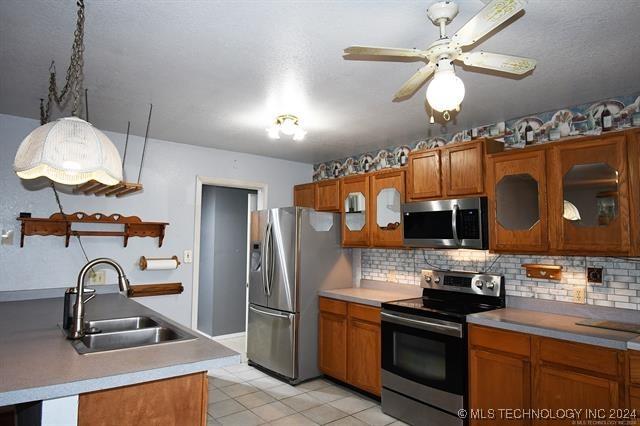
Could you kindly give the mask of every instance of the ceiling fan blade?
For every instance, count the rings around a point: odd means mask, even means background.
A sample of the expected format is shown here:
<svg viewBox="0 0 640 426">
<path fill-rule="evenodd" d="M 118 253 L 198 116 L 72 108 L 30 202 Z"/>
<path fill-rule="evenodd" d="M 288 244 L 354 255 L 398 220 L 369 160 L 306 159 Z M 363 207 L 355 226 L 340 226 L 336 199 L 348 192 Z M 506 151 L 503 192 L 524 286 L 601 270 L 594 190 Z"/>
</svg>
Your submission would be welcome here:
<svg viewBox="0 0 640 426">
<path fill-rule="evenodd" d="M 473 44 L 522 10 L 526 4 L 526 0 L 493 0 L 484 7 L 484 8 L 453 35 L 451 39 L 452 45 L 456 47 L 468 46 Z"/>
<path fill-rule="evenodd" d="M 361 46 L 351 46 L 343 50 L 345 51 L 344 59 L 353 60 L 370 60 L 389 61 L 406 62 L 417 61 L 426 59 L 426 52 L 416 49 L 392 48 Z"/>
<path fill-rule="evenodd" d="M 528 58 L 480 51 L 481 52 L 476 52 L 464 53 L 460 58 L 464 64 L 469 66 L 489 69 L 518 75 L 524 74 L 536 67 L 536 60 Z"/>
<path fill-rule="evenodd" d="M 393 102 L 399 102 L 407 99 L 411 97 L 426 81 L 433 73 L 435 69 L 435 64 L 431 62 L 429 63 L 417 71 L 398 91 L 394 96 Z"/>
</svg>

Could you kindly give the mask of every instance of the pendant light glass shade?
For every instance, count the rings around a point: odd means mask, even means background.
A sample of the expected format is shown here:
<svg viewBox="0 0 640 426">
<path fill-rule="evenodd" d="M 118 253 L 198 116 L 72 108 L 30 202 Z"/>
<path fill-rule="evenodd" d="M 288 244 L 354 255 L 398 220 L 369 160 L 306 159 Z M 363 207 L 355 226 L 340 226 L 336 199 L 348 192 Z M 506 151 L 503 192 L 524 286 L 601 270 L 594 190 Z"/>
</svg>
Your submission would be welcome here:
<svg viewBox="0 0 640 426">
<path fill-rule="evenodd" d="M 22 142 L 17 152 L 14 163 L 14 170 L 21 179 L 32 179 L 44 176 L 57 183 L 72 185 L 82 184 L 91 180 L 95 180 L 106 185 L 114 185 L 123 180 L 121 160 L 118 150 L 105 134 L 95 128 L 89 123 L 76 117 L 66 117 L 43 125 L 32 131 Z"/>
</svg>

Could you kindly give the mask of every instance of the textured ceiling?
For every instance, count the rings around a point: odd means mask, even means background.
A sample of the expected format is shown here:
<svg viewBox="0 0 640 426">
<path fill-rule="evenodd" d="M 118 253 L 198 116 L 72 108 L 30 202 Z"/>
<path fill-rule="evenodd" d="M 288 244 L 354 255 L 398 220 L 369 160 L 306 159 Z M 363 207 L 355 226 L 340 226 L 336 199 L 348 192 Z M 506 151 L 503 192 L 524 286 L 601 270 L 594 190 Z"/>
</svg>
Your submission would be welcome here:
<svg viewBox="0 0 640 426">
<path fill-rule="evenodd" d="M 424 88 L 407 102 L 391 103 L 394 92 L 421 64 L 343 61 L 341 49 L 352 44 L 423 48 L 437 38 L 438 31 L 425 16 L 429 1 L 215 1 L 139 0 L 135 1 L 87 0 L 85 85 L 89 90 L 90 119 L 100 129 L 124 132 L 130 119 L 133 134 L 144 135 L 149 102 L 154 103 L 151 137 L 308 162 L 324 161 L 374 149 L 532 113 L 636 91 L 640 88 L 640 43 L 638 39 L 640 8 L 639 0 L 530 0 L 525 14 L 474 48 L 537 58 L 537 69 L 524 79 L 516 80 L 457 69 L 468 90 L 460 113 L 447 129 L 428 125 L 424 108 Z M 38 117 L 38 99 L 46 94 L 48 62 L 55 58 L 61 79 L 68 62 L 75 20 L 75 1 L 1 0 L 0 5 L 0 113 Z M 264 130 L 277 113 L 298 113 L 308 134 L 304 141 L 268 140 Z M 481 0 L 460 0 L 460 13 L 448 29 L 451 34 L 484 6 Z"/>
</svg>

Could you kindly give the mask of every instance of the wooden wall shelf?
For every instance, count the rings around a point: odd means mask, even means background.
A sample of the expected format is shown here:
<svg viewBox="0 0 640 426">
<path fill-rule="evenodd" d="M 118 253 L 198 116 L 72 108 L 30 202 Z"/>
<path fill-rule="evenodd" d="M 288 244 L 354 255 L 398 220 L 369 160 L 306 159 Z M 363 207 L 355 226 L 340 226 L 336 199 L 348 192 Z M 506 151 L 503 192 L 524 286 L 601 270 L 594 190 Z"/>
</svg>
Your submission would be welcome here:
<svg viewBox="0 0 640 426">
<path fill-rule="evenodd" d="M 54 213 L 48 218 L 29 218 L 21 217 L 17 218 L 21 223 L 21 232 L 20 247 L 24 247 L 24 237 L 36 235 L 43 236 L 65 236 L 65 247 L 69 247 L 69 240 L 71 236 L 119 237 L 123 237 L 123 243 L 126 248 L 129 237 L 158 237 L 158 247 L 162 246 L 165 233 L 165 227 L 169 224 L 164 222 L 143 222 L 138 216 L 125 216 L 118 214 L 108 215 L 97 213 L 91 215 L 81 212 L 70 214 Z M 73 223 L 79 223 L 123 225 L 124 229 L 120 231 L 103 231 L 75 230 L 71 228 Z"/>
<path fill-rule="evenodd" d="M 93 180 L 80 185 L 79 185 L 74 189 L 73 193 L 84 193 L 85 195 L 108 196 L 113 196 L 120 197 L 138 192 L 143 189 L 143 185 L 138 183 L 124 182 L 124 181 L 114 185 L 109 186 Z"/>
<path fill-rule="evenodd" d="M 562 276 L 562 266 L 555 265 L 537 264 L 523 264 L 521 265 L 526 271 L 526 276 L 529 278 L 535 278 L 553 280 L 561 280 Z"/>
<path fill-rule="evenodd" d="M 184 289 L 182 283 L 178 281 L 178 283 L 145 284 L 139 285 L 131 285 L 128 291 L 128 297 L 141 297 L 165 295 L 180 294 L 182 293 Z"/>
</svg>

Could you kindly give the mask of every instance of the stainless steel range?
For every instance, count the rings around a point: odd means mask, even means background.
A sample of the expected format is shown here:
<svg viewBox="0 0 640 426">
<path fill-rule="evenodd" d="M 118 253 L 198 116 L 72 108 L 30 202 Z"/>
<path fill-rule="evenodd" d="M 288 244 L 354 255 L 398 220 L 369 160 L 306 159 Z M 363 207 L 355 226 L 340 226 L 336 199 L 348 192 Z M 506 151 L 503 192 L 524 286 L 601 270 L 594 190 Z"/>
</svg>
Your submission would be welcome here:
<svg viewBox="0 0 640 426">
<path fill-rule="evenodd" d="M 466 315 L 505 307 L 504 277 L 498 275 L 453 271 L 422 270 L 421 283 L 424 295 L 420 298 L 396 301 L 382 304 L 382 411 L 413 425 L 426 424 L 431 426 L 448 425 L 462 425 L 466 423 L 456 415 L 459 409 L 467 408 L 467 338 Z"/>
</svg>

